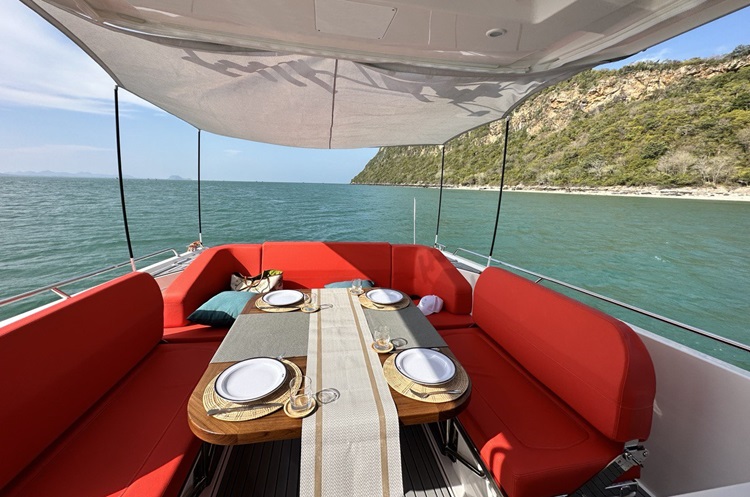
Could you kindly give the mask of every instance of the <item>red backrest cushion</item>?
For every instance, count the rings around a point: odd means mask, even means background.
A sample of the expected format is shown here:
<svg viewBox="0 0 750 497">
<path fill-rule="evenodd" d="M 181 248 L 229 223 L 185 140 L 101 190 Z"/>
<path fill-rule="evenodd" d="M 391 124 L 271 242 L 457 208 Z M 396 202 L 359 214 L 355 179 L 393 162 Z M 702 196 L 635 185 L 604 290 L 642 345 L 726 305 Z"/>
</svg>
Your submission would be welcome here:
<svg viewBox="0 0 750 497">
<path fill-rule="evenodd" d="M 247 276 L 259 274 L 261 270 L 261 254 L 262 246 L 258 244 L 231 244 L 214 247 L 204 250 L 169 286 L 164 293 L 164 327 L 176 327 L 188 324 L 187 317 L 205 302 L 220 292 L 229 289 L 231 273 L 239 272 Z"/>
<path fill-rule="evenodd" d="M 163 335 L 162 300 L 158 285 L 150 275 L 143 273 L 131 273 L 33 314 L 0 329 L 0 363 L 3 373 L 0 377 L 0 390 L 5 400 L 0 411 L 0 443 L 5 455 L 0 460 L 0 489 L 38 455 L 157 345 Z"/>
<path fill-rule="evenodd" d="M 373 242 L 300 242 L 264 242 L 262 255 L 263 269 L 279 269 L 283 271 L 284 288 L 319 288 L 328 283 L 359 278 L 374 280 L 376 286 L 391 287 L 391 247 L 389 243 Z"/>
<path fill-rule="evenodd" d="M 444 310 L 458 314 L 470 314 L 472 304 L 472 289 L 469 283 L 440 251 L 430 247 L 419 245 L 392 245 L 392 283 L 393 288 L 403 291 L 410 295 L 416 295 L 420 297 L 427 295 L 438 295 L 444 302 Z"/>
<path fill-rule="evenodd" d="M 599 311 L 512 273 L 496 268 L 488 268 L 480 276 L 475 287 L 473 314 L 475 322 L 534 376 L 607 437 L 619 441 L 647 438 L 650 431 L 655 390 L 655 373 L 649 354 L 637 334 L 624 323 Z"/>
</svg>

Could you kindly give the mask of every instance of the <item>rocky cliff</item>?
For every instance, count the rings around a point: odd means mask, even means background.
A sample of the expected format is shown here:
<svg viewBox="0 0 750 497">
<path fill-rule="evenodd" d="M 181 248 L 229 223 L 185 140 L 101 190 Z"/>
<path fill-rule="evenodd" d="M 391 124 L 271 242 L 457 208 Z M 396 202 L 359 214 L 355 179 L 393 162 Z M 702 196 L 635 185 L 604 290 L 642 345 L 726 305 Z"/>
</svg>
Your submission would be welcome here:
<svg viewBox="0 0 750 497">
<path fill-rule="evenodd" d="M 718 184 L 743 185 L 750 183 L 750 46 L 740 46 L 729 55 L 710 59 L 694 59 L 682 62 L 643 62 L 615 70 L 591 70 L 543 91 L 516 109 L 511 116 L 506 185 L 592 186 L 653 185 L 670 187 Z M 502 157 L 504 122 L 498 121 L 469 132 L 446 144 L 445 184 L 461 186 L 491 186 L 499 184 L 499 168 Z M 356 183 L 431 185 L 439 184 L 440 156 L 438 147 L 393 147 L 382 149 L 351 182 Z"/>
</svg>

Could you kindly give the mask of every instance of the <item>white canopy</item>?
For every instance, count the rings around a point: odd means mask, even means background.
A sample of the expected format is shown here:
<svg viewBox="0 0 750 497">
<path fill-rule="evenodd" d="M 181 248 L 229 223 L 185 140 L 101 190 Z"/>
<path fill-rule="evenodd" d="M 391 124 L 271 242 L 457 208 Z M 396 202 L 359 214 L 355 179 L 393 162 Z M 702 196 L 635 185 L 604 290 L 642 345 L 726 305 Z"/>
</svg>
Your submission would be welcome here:
<svg viewBox="0 0 750 497">
<path fill-rule="evenodd" d="M 526 97 L 547 86 L 600 63 L 629 55 L 749 4 L 748 0 L 703 1 L 699 0 L 463 0 L 417 0 L 356 2 L 348 0 L 195 0 L 191 2 L 168 0 L 22 0 L 86 50 L 122 87 L 203 130 L 233 137 L 297 147 L 330 148 L 441 144 L 470 129 L 501 118 Z"/>
</svg>

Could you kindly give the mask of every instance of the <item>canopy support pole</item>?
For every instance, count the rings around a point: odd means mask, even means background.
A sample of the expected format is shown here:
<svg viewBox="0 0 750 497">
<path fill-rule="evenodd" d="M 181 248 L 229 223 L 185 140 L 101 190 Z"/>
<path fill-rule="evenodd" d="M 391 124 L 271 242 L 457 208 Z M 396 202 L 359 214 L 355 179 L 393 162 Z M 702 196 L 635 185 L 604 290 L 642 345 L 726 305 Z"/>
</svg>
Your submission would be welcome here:
<svg viewBox="0 0 750 497">
<path fill-rule="evenodd" d="M 435 239 L 434 246 L 437 247 L 438 245 L 438 237 L 440 222 L 443 189 L 444 177 L 445 153 L 445 145 L 441 145 L 441 173 L 440 177 L 439 198 L 436 229 Z"/>
<path fill-rule="evenodd" d="M 492 241 L 487 263 L 487 266 L 490 266 L 495 244 L 498 225 L 502 199 L 504 183 L 504 178 L 506 167 L 507 154 L 509 130 L 510 118 L 507 116 L 505 124 L 503 157 L 502 164 L 500 186 L 495 222 L 493 233 Z"/>
<path fill-rule="evenodd" d="M 123 219 L 129 254 L 131 269 L 135 272 L 136 270 L 127 217 L 124 189 L 121 152 L 120 131 L 119 107 L 118 90 L 119 88 L 116 84 L 114 91 L 116 130 L 116 141 L 118 169 L 119 186 Z"/>
<path fill-rule="evenodd" d="M 201 206 L 201 131 L 202 130 L 198 129 L 197 152 L 197 175 L 198 215 L 199 241 L 202 245 L 202 229 Z"/>
</svg>

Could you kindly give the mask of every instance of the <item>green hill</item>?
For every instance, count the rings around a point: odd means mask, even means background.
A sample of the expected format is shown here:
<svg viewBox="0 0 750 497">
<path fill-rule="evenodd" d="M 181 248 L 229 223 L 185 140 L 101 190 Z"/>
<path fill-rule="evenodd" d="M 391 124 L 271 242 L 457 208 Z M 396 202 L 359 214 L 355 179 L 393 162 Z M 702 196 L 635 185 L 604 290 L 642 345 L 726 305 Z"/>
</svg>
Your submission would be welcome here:
<svg viewBox="0 0 750 497">
<path fill-rule="evenodd" d="M 506 185 L 581 187 L 615 186 L 619 185 L 675 187 L 710 185 L 740 186 L 750 184 L 750 46 L 739 46 L 731 54 L 711 59 L 694 59 L 682 62 L 642 62 L 616 70 L 589 70 L 552 87 L 531 98 L 512 113 L 506 177 Z M 462 135 L 446 144 L 445 184 L 457 186 L 495 186 L 499 184 L 503 145 L 504 122 L 494 122 Z M 437 186 L 440 178 L 440 147 L 383 147 L 351 183 Z"/>
</svg>

